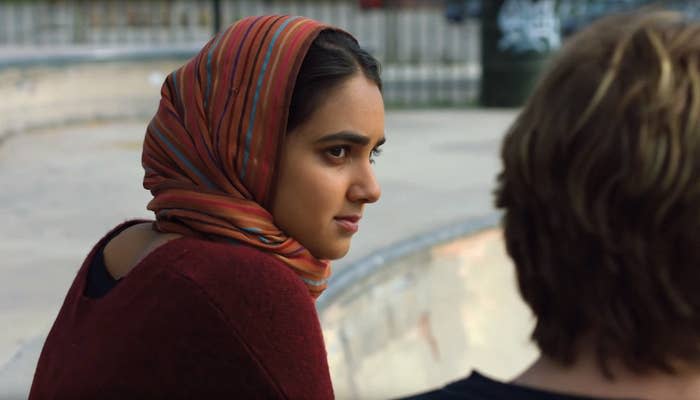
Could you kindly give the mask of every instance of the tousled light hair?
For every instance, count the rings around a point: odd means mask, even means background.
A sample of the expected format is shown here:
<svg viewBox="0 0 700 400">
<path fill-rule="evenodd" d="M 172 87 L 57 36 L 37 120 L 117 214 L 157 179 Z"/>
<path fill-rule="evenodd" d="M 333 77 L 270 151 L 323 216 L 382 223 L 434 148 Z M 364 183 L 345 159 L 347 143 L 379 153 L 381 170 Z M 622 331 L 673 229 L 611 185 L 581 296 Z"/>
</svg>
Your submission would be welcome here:
<svg viewBox="0 0 700 400">
<path fill-rule="evenodd" d="M 504 139 L 502 150 L 503 169 L 499 176 L 495 204 L 504 211 L 503 223 L 507 251 L 515 263 L 520 292 L 535 314 L 537 320 L 532 336 L 542 353 L 566 365 L 573 363 L 582 341 L 594 351 L 602 371 L 611 379 L 610 362 L 621 364 L 634 371 L 660 370 L 673 373 L 679 365 L 700 365 L 700 25 L 671 12 L 650 12 L 604 17 L 570 39 L 555 58 Z"/>
</svg>

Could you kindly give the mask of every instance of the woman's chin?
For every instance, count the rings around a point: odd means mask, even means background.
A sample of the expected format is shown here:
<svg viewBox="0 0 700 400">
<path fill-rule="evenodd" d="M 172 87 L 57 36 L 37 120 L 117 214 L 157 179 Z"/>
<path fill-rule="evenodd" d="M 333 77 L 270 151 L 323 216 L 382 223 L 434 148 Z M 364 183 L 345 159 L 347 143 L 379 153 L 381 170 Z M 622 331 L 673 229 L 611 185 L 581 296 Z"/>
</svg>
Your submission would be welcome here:
<svg viewBox="0 0 700 400">
<path fill-rule="evenodd" d="M 310 252 L 318 259 L 334 261 L 343 258 L 349 251 L 350 248 L 349 243 L 346 245 L 341 245 L 333 247 L 329 247 L 321 249 L 316 249 L 318 250 Z"/>
</svg>

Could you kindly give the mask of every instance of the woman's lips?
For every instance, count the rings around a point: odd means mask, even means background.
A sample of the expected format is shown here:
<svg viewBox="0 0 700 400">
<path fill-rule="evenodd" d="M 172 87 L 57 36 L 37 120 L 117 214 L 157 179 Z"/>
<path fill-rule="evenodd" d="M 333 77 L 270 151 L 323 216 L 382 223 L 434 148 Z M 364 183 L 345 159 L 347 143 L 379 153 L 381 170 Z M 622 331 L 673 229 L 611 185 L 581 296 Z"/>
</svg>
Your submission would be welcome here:
<svg viewBox="0 0 700 400">
<path fill-rule="evenodd" d="M 340 216 L 334 218 L 335 222 L 343 229 L 350 233 L 354 233 L 358 231 L 359 227 L 359 220 L 362 218 L 359 216 Z"/>
</svg>

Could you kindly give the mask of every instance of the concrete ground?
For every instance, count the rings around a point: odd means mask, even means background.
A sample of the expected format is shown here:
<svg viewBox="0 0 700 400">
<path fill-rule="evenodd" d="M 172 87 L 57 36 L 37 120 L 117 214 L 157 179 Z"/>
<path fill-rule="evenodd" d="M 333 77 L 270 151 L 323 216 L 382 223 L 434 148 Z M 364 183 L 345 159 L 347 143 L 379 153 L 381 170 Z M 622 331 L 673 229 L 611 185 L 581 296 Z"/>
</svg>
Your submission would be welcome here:
<svg viewBox="0 0 700 400">
<path fill-rule="evenodd" d="M 125 219 L 151 216 L 144 207 L 151 195 L 141 187 L 140 145 L 147 120 L 133 120 L 40 130 L 13 136 L 0 145 L 0 253 L 2 257 L 0 264 L 0 363 L 0 393 L 26 393 L 42 341 L 85 254 L 106 231 Z M 432 231 L 464 219 L 493 213 L 492 193 L 495 176 L 499 170 L 498 149 L 503 133 L 515 116 L 514 110 L 467 110 L 421 111 L 390 111 L 387 115 L 385 152 L 377 159 L 376 172 L 384 193 L 379 203 L 367 207 L 365 217 L 348 256 L 333 265 L 337 272 L 373 252 L 405 238 Z"/>
</svg>

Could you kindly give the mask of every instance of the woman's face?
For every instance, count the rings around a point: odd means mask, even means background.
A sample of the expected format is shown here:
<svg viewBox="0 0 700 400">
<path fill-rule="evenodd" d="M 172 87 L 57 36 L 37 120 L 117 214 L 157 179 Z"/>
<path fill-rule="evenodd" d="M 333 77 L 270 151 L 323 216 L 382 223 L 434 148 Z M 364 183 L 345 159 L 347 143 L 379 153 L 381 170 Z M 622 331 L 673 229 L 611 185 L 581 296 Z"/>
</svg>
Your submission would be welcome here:
<svg viewBox="0 0 700 400">
<path fill-rule="evenodd" d="M 349 249 L 351 238 L 358 228 L 365 204 L 377 201 L 382 193 L 373 172 L 373 158 L 378 152 L 378 148 L 384 141 L 384 107 L 380 91 L 376 85 L 361 74 L 357 74 L 329 91 L 307 120 L 288 133 L 282 151 L 275 198 L 272 204 L 272 213 L 277 226 L 298 241 L 319 259 L 338 259 L 345 255 Z"/>
</svg>

